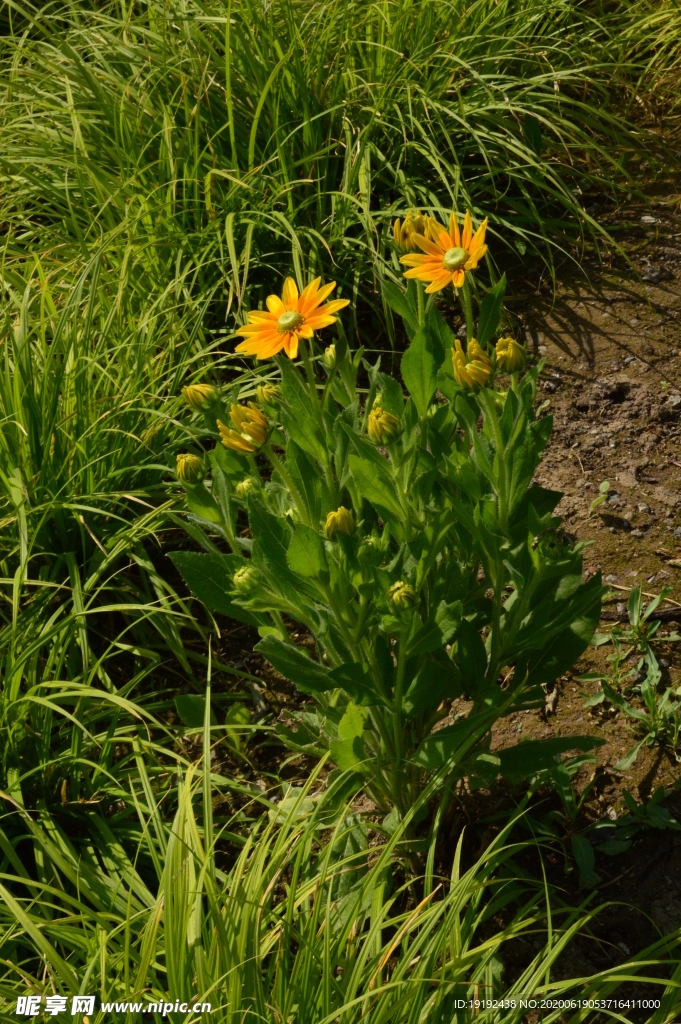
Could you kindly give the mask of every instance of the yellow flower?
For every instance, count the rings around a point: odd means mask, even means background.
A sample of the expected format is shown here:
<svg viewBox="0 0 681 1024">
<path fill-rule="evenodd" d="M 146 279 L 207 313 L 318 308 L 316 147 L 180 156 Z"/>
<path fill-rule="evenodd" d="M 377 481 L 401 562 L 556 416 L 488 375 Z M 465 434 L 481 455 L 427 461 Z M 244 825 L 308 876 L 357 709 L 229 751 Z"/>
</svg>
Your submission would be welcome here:
<svg viewBox="0 0 681 1024">
<path fill-rule="evenodd" d="M 459 385 L 471 388 L 476 384 L 484 386 L 491 375 L 491 362 L 473 338 L 468 347 L 469 354 L 478 350 L 483 358 L 477 358 L 467 361 L 459 339 L 456 339 L 455 347 L 452 351 L 453 370 L 455 379 Z"/>
<path fill-rule="evenodd" d="M 511 337 L 503 337 L 498 340 L 496 346 L 496 365 L 500 370 L 511 373 L 525 368 L 525 352 L 523 346 Z"/>
<path fill-rule="evenodd" d="M 208 407 L 217 397 L 217 393 L 214 387 L 208 384 L 198 384 L 194 385 L 188 385 L 182 388 L 182 393 L 189 406 L 197 410 L 201 410 Z"/>
<path fill-rule="evenodd" d="M 236 571 L 233 577 L 232 582 L 236 590 L 243 594 L 247 594 L 253 590 L 258 580 L 258 571 L 251 566 L 246 565 Z"/>
<path fill-rule="evenodd" d="M 334 369 L 336 365 L 336 347 L 333 343 L 324 349 L 323 361 L 325 368 L 330 371 Z"/>
<path fill-rule="evenodd" d="M 258 360 L 271 358 L 283 349 L 291 360 L 297 357 L 299 338 L 311 339 L 314 332 L 335 322 L 337 318 L 333 314 L 349 304 L 348 299 L 339 299 L 323 304 L 335 287 L 335 281 L 320 287 L 321 278 L 316 278 L 299 294 L 295 281 L 289 277 L 284 282 L 282 298 L 272 294 L 266 299 L 267 311 L 249 311 L 247 325 L 237 332 L 245 339 L 235 350 L 248 356 L 255 355 Z"/>
<path fill-rule="evenodd" d="M 266 405 L 271 404 L 275 401 L 279 394 L 280 390 L 278 386 L 269 382 L 257 386 L 256 390 L 257 400 L 260 405 Z"/>
<path fill-rule="evenodd" d="M 254 452 L 267 440 L 267 421 L 255 404 L 251 402 L 248 407 L 242 406 L 232 403 L 230 411 L 230 417 L 235 429 L 229 428 L 218 419 L 217 423 L 222 443 L 226 447 L 236 451 L 249 454 Z"/>
<path fill-rule="evenodd" d="M 451 283 L 456 289 L 463 286 L 466 271 L 473 271 L 488 250 L 484 240 L 488 221 L 487 217 L 474 234 L 471 215 L 467 210 L 461 234 L 455 213 L 450 214 L 449 231 L 433 219 L 429 219 L 425 235 L 413 233 L 412 241 L 424 254 L 407 255 L 400 258 L 401 263 L 411 268 L 405 272 L 405 278 L 429 283 L 425 293 L 438 292 Z"/>
<path fill-rule="evenodd" d="M 424 218 L 420 211 L 416 210 L 416 216 L 410 209 L 403 223 L 398 218 L 393 227 L 393 236 L 396 245 L 408 252 L 415 248 L 413 236 L 416 234 L 423 235 L 429 218 Z"/>
<path fill-rule="evenodd" d="M 400 424 L 397 417 L 383 409 L 381 405 L 375 405 L 369 415 L 367 429 L 370 437 L 378 444 L 390 444 L 399 436 Z"/>
<path fill-rule="evenodd" d="M 250 476 L 245 478 L 237 484 L 235 490 L 238 497 L 243 499 L 251 492 L 256 489 L 258 485 L 256 479 Z"/>
<path fill-rule="evenodd" d="M 177 475 L 180 480 L 187 483 L 196 483 L 200 481 L 203 475 L 203 464 L 202 459 L 195 455 L 187 453 L 177 454 Z"/>
<path fill-rule="evenodd" d="M 349 536 L 355 531 L 355 523 L 351 512 L 341 505 L 335 512 L 330 512 L 327 516 L 325 524 L 325 533 L 328 539 L 332 539 L 337 532 Z"/>
<path fill-rule="evenodd" d="M 392 610 L 397 611 L 405 610 L 413 605 L 415 596 L 413 588 L 401 580 L 393 584 L 388 590 L 386 596 L 388 604 Z"/>
</svg>

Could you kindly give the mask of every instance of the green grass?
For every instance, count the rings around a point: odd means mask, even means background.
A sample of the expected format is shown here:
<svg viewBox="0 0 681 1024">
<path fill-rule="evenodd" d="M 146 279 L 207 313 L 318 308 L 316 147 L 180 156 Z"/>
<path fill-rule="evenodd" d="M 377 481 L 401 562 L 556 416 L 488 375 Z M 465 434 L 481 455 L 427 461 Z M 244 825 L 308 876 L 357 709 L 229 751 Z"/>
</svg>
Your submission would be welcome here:
<svg viewBox="0 0 681 1024">
<path fill-rule="evenodd" d="M 387 225 L 413 203 L 437 212 L 470 205 L 478 216 L 490 214 L 492 255 L 546 242 L 569 247 L 583 233 L 601 231 L 584 209 L 588 191 L 623 198 L 635 187 L 626 170 L 629 156 L 654 149 L 659 140 L 641 124 L 641 106 L 671 97 L 678 58 L 678 9 L 674 3 L 549 0 L 426 0 L 384 0 L 367 6 L 357 0 L 249 2 L 88 4 L 73 2 L 32 6 L 20 2 L 4 8 L 9 33 L 0 42 L 4 89 L 0 126 L 0 219 L 7 230 L 2 271 L 7 285 L 21 292 L 36 250 L 49 277 L 70 280 L 99 251 L 121 289 L 129 282 L 130 310 L 174 288 L 178 301 L 208 302 L 202 321 L 210 331 L 230 330 L 246 305 L 257 305 L 291 268 L 302 281 L 318 271 L 339 278 L 356 311 L 355 331 L 368 338 L 384 320 L 375 279 L 391 271 Z"/>
</svg>

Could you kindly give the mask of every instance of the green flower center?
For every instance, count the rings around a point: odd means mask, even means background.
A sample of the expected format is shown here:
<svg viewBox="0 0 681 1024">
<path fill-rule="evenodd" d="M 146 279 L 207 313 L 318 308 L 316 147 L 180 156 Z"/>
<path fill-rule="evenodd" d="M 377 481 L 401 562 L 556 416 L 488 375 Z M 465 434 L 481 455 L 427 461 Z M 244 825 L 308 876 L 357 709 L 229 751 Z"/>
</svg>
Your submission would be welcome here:
<svg viewBox="0 0 681 1024">
<path fill-rule="evenodd" d="M 289 333 L 298 329 L 304 322 L 304 316 L 296 310 L 286 312 L 279 317 L 277 323 L 277 331 L 282 334 Z"/>
<path fill-rule="evenodd" d="M 468 259 L 468 252 L 464 249 L 460 247 L 454 247 L 447 250 L 444 256 L 443 264 L 446 269 L 451 272 L 455 271 L 463 267 Z"/>
</svg>

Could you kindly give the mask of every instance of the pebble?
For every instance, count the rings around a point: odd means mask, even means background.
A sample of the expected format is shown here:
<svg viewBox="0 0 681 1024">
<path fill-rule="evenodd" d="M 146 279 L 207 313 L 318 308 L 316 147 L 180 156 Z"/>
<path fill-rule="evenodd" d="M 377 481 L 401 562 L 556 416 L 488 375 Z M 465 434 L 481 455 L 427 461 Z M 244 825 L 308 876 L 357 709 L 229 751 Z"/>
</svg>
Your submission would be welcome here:
<svg viewBox="0 0 681 1024">
<path fill-rule="evenodd" d="M 681 539 L 681 527 L 678 527 L 674 529 L 674 536 L 677 538 Z"/>
<path fill-rule="evenodd" d="M 656 284 L 660 282 L 662 275 L 661 269 L 653 266 L 648 266 L 642 276 L 643 280 L 650 283 Z"/>
<path fill-rule="evenodd" d="M 642 538 L 644 536 L 644 532 L 639 528 L 638 528 L 631 530 L 631 536 L 638 538 Z"/>
<path fill-rule="evenodd" d="M 638 511 L 641 513 L 650 513 L 650 507 L 647 505 L 642 503 L 638 505 Z"/>
<path fill-rule="evenodd" d="M 632 318 L 630 321 L 630 325 L 633 327 L 635 327 L 639 322 L 640 321 L 636 318 Z"/>
<path fill-rule="evenodd" d="M 640 219 L 640 223 L 644 225 L 654 225 L 657 223 L 657 219 L 653 216 L 648 214 L 643 214 Z"/>
<path fill-rule="evenodd" d="M 616 583 L 618 578 L 615 574 L 610 574 L 605 577 L 605 582 L 610 583 Z"/>
</svg>

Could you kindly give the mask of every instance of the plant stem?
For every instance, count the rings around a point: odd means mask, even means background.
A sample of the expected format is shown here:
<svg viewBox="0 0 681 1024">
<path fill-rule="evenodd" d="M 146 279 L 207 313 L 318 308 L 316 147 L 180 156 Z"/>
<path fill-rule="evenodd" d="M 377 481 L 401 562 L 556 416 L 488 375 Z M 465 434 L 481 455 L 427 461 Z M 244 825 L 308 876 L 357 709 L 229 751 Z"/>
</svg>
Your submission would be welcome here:
<svg viewBox="0 0 681 1024">
<path fill-rule="evenodd" d="M 461 297 L 462 305 L 466 321 L 467 343 L 474 337 L 474 323 L 473 319 L 471 295 L 467 277 L 464 275 L 464 282 L 460 293 Z"/>
<path fill-rule="evenodd" d="M 269 441 L 260 448 L 284 482 L 292 497 L 301 520 L 306 525 L 311 525 L 309 521 L 308 513 L 299 491 L 284 464 L 274 452 Z"/>
<path fill-rule="evenodd" d="M 417 290 L 418 316 L 419 326 L 423 327 L 425 323 L 425 304 L 424 287 L 422 281 L 417 281 Z"/>
</svg>

